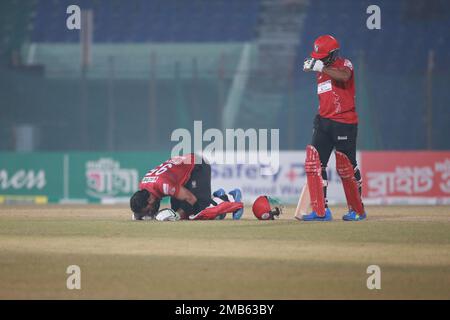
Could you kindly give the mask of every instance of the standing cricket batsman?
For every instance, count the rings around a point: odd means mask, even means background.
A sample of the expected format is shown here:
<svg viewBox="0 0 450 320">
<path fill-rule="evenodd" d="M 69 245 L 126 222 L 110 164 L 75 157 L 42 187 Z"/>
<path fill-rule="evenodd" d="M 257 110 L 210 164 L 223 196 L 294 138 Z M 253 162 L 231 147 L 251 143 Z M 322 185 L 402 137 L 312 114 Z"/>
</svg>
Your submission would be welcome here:
<svg viewBox="0 0 450 320">
<path fill-rule="evenodd" d="M 353 66 L 350 60 L 337 56 L 340 48 L 338 41 L 330 35 L 324 35 L 317 38 L 314 43 L 314 47 L 310 57 L 305 60 L 303 68 L 305 72 L 315 71 L 317 79 L 317 91 L 319 99 L 318 115 L 315 117 L 313 129 L 312 143 L 306 147 L 305 169 L 310 196 L 312 212 L 303 216 L 303 221 L 327 221 L 332 220 L 332 215 L 326 201 L 327 189 L 327 174 L 326 169 L 331 153 L 335 148 L 336 162 L 336 169 L 342 180 L 349 211 L 343 216 L 343 220 L 350 221 L 364 220 L 366 216 L 361 198 L 361 175 L 357 166 L 356 155 L 356 147 L 358 124 L 358 116 L 355 109 L 355 91 Z"/>
<path fill-rule="evenodd" d="M 240 219 L 243 213 L 242 195 L 240 189 L 234 189 L 227 194 L 222 188 L 211 194 L 211 166 L 204 159 L 192 153 L 172 158 L 146 173 L 139 185 L 139 191 L 135 192 L 130 200 L 130 207 L 133 212 L 132 220 L 139 220 L 156 219 L 165 221 L 185 219 L 194 220 L 204 220 L 223 219 L 227 213 L 232 212 L 234 221 Z M 170 197 L 171 213 L 166 210 L 159 211 L 160 201 L 165 196 Z"/>
</svg>

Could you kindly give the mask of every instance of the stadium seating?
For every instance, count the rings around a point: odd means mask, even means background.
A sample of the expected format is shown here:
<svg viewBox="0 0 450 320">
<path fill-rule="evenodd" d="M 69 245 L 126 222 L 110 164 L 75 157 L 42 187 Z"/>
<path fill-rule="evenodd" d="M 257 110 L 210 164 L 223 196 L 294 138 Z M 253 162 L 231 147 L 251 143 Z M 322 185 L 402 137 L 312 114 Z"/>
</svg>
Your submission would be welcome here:
<svg viewBox="0 0 450 320">
<path fill-rule="evenodd" d="M 300 71 L 303 60 L 310 53 L 314 39 L 320 34 L 333 34 L 341 43 L 341 54 L 352 60 L 356 70 L 357 104 L 361 123 L 359 147 L 366 149 L 426 149 L 427 73 L 429 52 L 434 51 L 434 69 L 431 88 L 433 148 L 448 149 L 450 133 L 448 99 L 450 36 L 450 2 L 446 0 L 381 0 L 377 2 L 381 9 L 381 30 L 366 29 L 367 7 L 373 3 L 369 0 L 325 0 L 309 1 L 303 0 L 65 0 L 2 0 L 0 6 L 0 57 L 21 51 L 23 60 L 45 65 L 45 78 L 39 80 L 15 73 L 3 72 L 0 79 L 8 89 L 1 92 L 6 117 L 0 121 L 0 127 L 5 128 L 5 121 L 12 123 L 26 115 L 41 126 L 47 126 L 46 114 L 61 114 L 60 123 L 43 130 L 47 150 L 76 146 L 78 141 L 52 141 L 55 129 L 70 132 L 79 130 L 76 114 L 80 93 L 79 32 L 65 29 L 67 5 L 74 4 L 94 11 L 94 46 L 92 52 L 93 63 L 87 73 L 88 108 L 105 110 L 111 98 L 107 96 L 110 77 L 114 74 L 114 101 L 119 119 L 125 107 L 131 108 L 135 119 L 132 124 L 117 124 L 118 150 L 139 149 L 138 137 L 129 132 L 134 124 L 144 126 L 149 106 L 149 78 L 156 77 L 158 115 L 163 119 L 172 119 L 171 126 L 164 126 L 162 134 L 168 136 L 171 129 L 185 125 L 195 119 L 203 119 L 206 127 L 221 127 L 221 110 L 229 93 L 244 43 L 252 43 L 249 80 L 240 104 L 241 113 L 235 125 L 243 128 L 252 127 L 280 128 L 281 149 L 301 149 L 309 142 L 313 118 L 317 110 L 314 78 Z M 276 43 L 284 37 L 282 24 L 296 19 L 301 27 L 291 24 L 285 30 L 294 30 L 294 51 L 277 52 Z M 300 3 L 294 14 L 272 15 L 266 9 L 273 2 L 285 3 Z M 101 149 L 105 123 L 92 126 L 92 148 Z M 70 112 L 61 112 L 60 107 L 66 96 L 71 96 Z M 182 108 L 189 108 L 190 115 L 173 118 Z M 33 111 L 28 101 L 38 101 L 42 109 Z M 29 92 L 28 98 L 17 95 L 19 80 L 21 90 Z M 168 145 L 159 141 L 155 148 L 163 148 Z M 156 64 L 152 70 L 151 57 L 154 53 Z M 49 101 L 46 93 L 52 92 L 53 101 Z M 285 62 L 294 57 L 294 64 Z"/>
<path fill-rule="evenodd" d="M 100 43 L 109 42 L 117 43 L 126 42 L 221 42 L 250 40 L 254 38 L 260 0 L 228 0 L 214 1 L 196 0 L 192 1 L 174 0 L 154 0 L 150 1 L 134 0 L 125 1 L 115 0 L 58 0 L 39 0 L 37 8 L 32 36 L 32 41 L 39 42 L 73 42 L 78 41 L 78 34 L 60 27 L 65 24 L 67 6 L 71 4 L 77 4 L 83 9 L 92 9 L 95 15 L 94 34 L 95 41 Z"/>
</svg>

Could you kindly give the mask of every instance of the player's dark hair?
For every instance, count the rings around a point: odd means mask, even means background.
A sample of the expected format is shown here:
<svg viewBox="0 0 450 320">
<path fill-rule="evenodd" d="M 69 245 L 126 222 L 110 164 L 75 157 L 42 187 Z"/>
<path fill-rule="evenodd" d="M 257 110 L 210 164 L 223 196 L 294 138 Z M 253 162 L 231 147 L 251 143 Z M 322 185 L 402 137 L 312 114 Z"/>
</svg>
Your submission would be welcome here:
<svg viewBox="0 0 450 320">
<path fill-rule="evenodd" d="M 150 192 L 144 189 L 145 190 L 140 190 L 134 193 L 130 199 L 130 207 L 133 212 L 139 214 L 148 204 L 148 200 L 150 196 Z"/>
</svg>

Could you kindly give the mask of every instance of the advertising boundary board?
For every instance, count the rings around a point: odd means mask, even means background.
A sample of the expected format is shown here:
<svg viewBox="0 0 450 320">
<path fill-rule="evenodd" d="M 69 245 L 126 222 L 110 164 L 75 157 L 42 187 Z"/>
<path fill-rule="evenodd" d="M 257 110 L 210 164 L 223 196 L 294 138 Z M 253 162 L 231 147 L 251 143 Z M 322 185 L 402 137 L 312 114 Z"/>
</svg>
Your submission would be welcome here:
<svg viewBox="0 0 450 320">
<path fill-rule="evenodd" d="M 127 203 L 131 194 L 136 190 L 140 180 L 148 170 L 160 164 L 170 157 L 169 152 L 72 152 L 62 153 L 54 152 L 16 153 L 2 152 L 0 156 L 0 204 L 91 203 L 103 203 L 108 204 Z M 450 204 L 450 151 L 362 151 L 357 153 L 357 157 L 363 180 L 363 197 L 365 204 L 406 204 L 417 205 Z M 257 164 L 212 164 L 212 189 L 224 188 L 227 192 L 237 187 L 242 189 L 244 203 L 251 204 L 258 195 L 268 195 L 277 198 L 285 204 L 296 204 L 302 187 L 306 181 L 304 167 L 305 151 L 281 151 L 279 155 L 279 170 L 273 175 L 260 175 L 261 166 Z M 335 168 L 335 158 L 333 153 L 327 168 L 329 185 L 328 190 L 328 199 L 330 204 L 345 203 L 345 198 L 340 179 Z"/>
</svg>

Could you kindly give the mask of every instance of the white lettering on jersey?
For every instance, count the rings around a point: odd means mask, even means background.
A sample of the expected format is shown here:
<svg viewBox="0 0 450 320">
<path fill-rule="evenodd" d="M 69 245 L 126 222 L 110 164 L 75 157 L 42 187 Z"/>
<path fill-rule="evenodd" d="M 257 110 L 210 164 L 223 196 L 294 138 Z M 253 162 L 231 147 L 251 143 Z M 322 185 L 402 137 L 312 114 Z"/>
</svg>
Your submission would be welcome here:
<svg viewBox="0 0 450 320">
<path fill-rule="evenodd" d="M 351 69 L 352 70 L 353 70 L 353 66 L 350 60 L 346 59 L 345 58 L 344 65 L 345 66 Z"/>
<path fill-rule="evenodd" d="M 151 176 L 149 177 L 145 176 L 147 177 L 145 177 L 142 179 L 142 183 L 153 183 L 157 181 L 158 179 L 158 177 Z"/>
<path fill-rule="evenodd" d="M 318 84 L 317 93 L 320 94 L 327 92 L 332 90 L 332 87 L 331 80 L 328 80 L 324 82 Z"/>
</svg>

